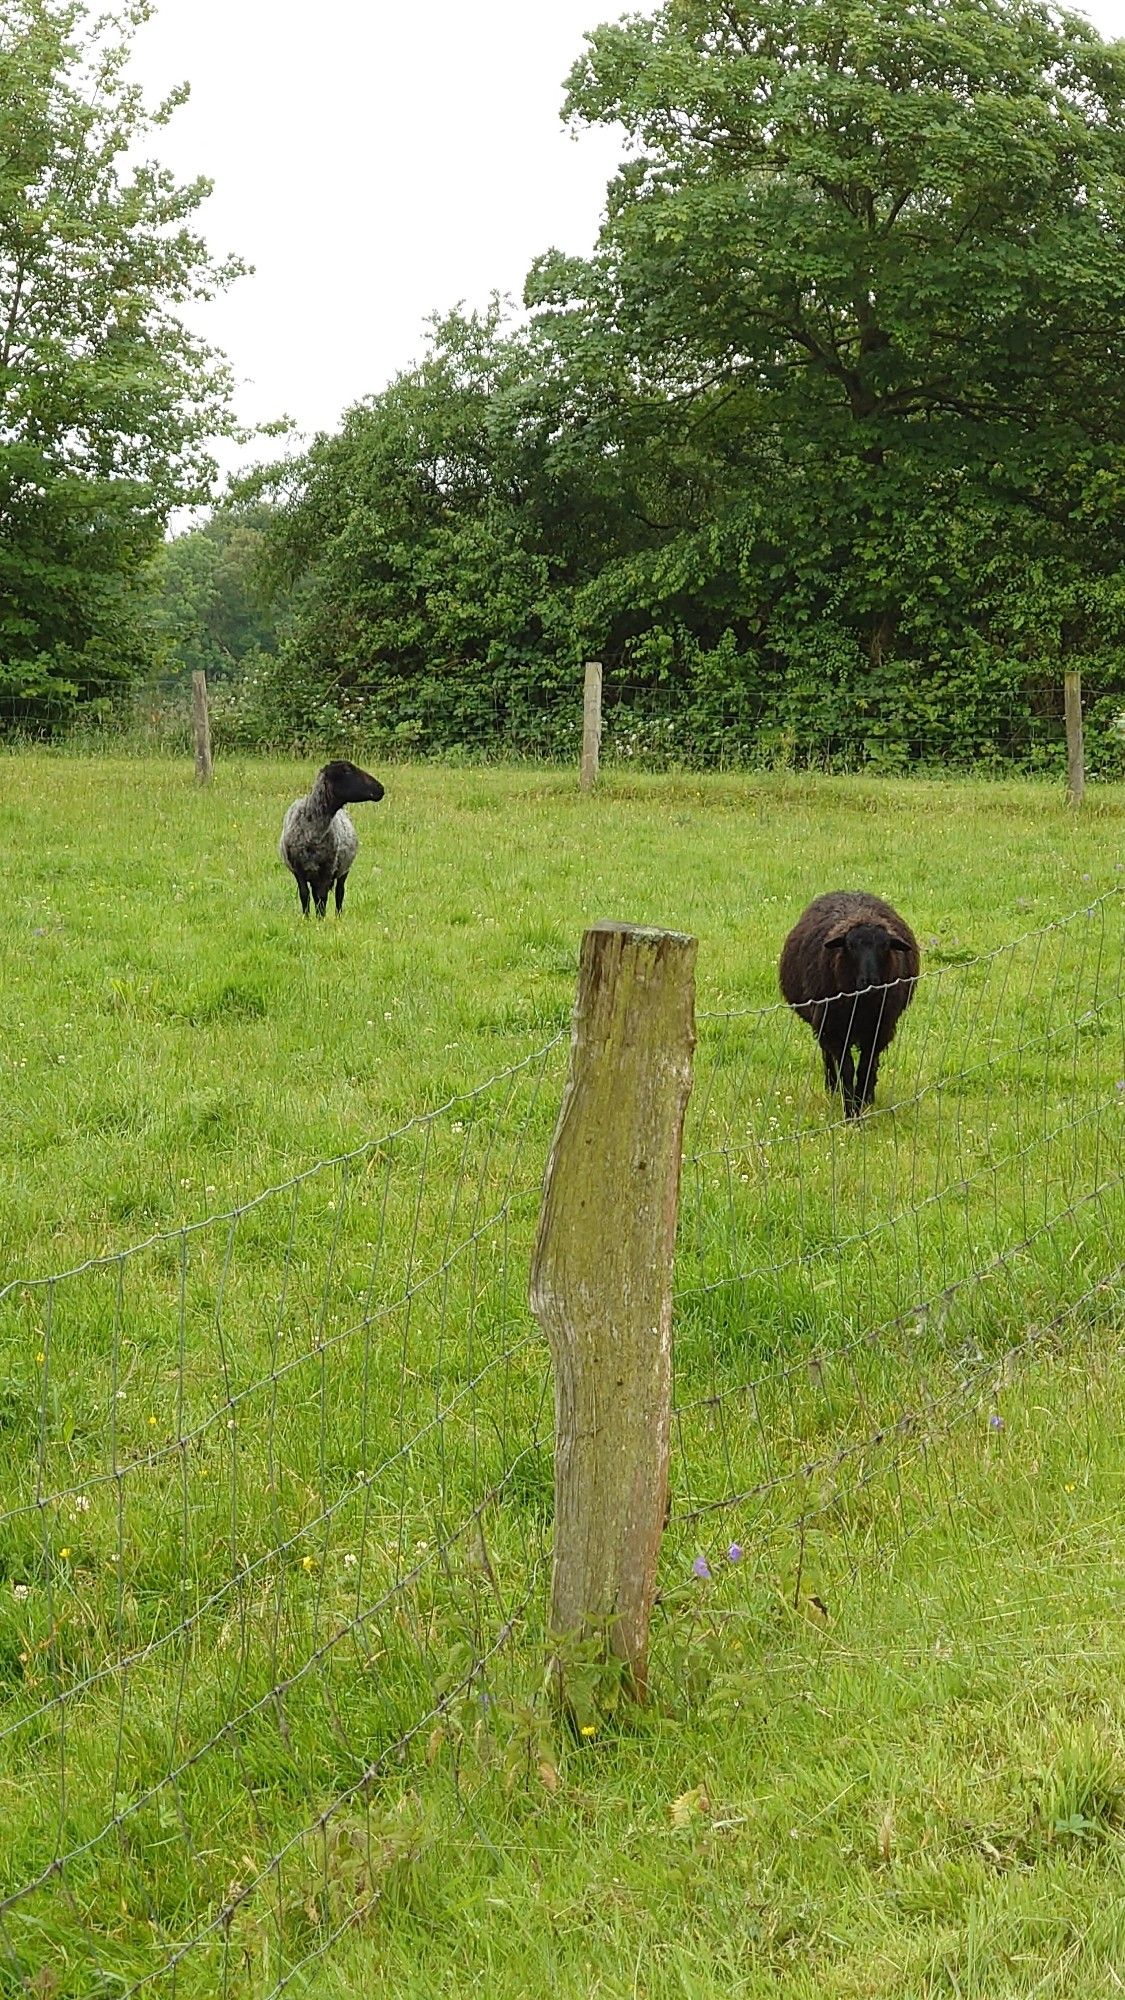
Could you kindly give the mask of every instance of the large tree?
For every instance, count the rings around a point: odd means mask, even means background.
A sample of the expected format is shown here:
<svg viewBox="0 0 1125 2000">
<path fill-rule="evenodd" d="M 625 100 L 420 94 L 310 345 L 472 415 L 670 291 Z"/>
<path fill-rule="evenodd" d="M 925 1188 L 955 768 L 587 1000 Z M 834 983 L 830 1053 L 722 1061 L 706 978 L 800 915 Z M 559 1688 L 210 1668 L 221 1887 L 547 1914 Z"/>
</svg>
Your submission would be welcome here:
<svg viewBox="0 0 1125 2000">
<path fill-rule="evenodd" d="M 569 683 L 582 656 L 601 655 L 612 682 L 651 681 L 716 744 L 730 728 L 769 733 L 799 754 L 970 759 L 1024 748 L 1041 691 L 1077 663 L 1120 705 L 1125 618 L 1125 45 L 1104 43 L 1086 21 L 1030 0 L 668 0 L 656 13 L 596 29 L 568 84 L 568 116 L 623 126 L 629 143 L 592 257 L 543 256 L 528 280 L 524 326 L 451 316 L 423 367 L 356 411 L 286 475 L 274 541 L 296 601 L 291 685 L 357 688 L 373 713 L 399 714 L 452 741 L 510 708 L 506 693 Z"/>
<path fill-rule="evenodd" d="M 911 667 L 971 651 L 987 621 L 1014 669 L 1027 649 L 1099 658 L 1120 639 L 1121 491 L 1125 427 L 1125 44 L 1106 44 L 1083 18 L 1028 0 L 669 0 L 655 15 L 597 29 L 569 82 L 570 117 L 623 125 L 630 143 L 592 264 L 545 258 L 533 276 L 529 296 L 558 323 L 617 344 L 642 380 L 664 391 L 662 429 L 708 436 L 725 470 L 717 509 L 620 577 L 618 629 L 627 629 L 639 595 L 706 596 L 787 658 L 824 641 L 882 699 L 884 662 L 897 652 Z"/>
<path fill-rule="evenodd" d="M 185 675 L 199 668 L 218 681 L 238 677 L 248 661 L 257 666 L 261 656 L 277 653 L 279 621 L 285 610 L 283 593 L 277 591 L 272 608 L 264 603 L 260 576 L 270 521 L 269 509 L 259 506 L 227 505 L 216 509 L 205 522 L 187 529 L 161 544 L 151 569 L 149 619 L 162 672 Z"/>
<path fill-rule="evenodd" d="M 242 267 L 234 260 L 216 263 L 192 221 L 210 186 L 203 178 L 183 186 L 146 154 L 150 139 L 186 97 L 181 89 L 150 114 L 127 72 L 130 37 L 152 12 L 147 0 L 93 17 L 80 0 L 9 0 L 0 27 L 0 718 L 113 691 L 140 669 L 144 656 L 141 578 L 173 508 L 205 499 L 215 473 L 209 443 L 232 428 L 229 373 L 222 358 L 186 326 L 183 309 L 229 283 Z"/>
<path fill-rule="evenodd" d="M 467 744 L 487 741 L 568 650 L 558 593 L 537 532 L 537 508 L 546 501 L 538 482 L 539 397 L 549 396 L 523 338 L 505 329 L 497 302 L 482 314 L 453 313 L 434 321 L 424 362 L 348 412 L 338 435 L 319 437 L 303 458 L 246 481 L 246 493 L 265 487 L 279 501 L 267 537 L 269 578 L 292 595 L 293 631 L 274 680 L 281 731 L 298 737 L 340 724 L 361 705 L 368 719 L 402 734 Z"/>
</svg>

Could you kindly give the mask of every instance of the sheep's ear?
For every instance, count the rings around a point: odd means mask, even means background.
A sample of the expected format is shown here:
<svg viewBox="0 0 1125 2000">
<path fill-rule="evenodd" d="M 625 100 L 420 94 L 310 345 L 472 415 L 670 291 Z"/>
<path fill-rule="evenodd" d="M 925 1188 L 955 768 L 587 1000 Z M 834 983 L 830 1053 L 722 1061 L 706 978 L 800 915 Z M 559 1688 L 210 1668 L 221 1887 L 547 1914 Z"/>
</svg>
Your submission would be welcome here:
<svg viewBox="0 0 1125 2000">
<path fill-rule="evenodd" d="M 912 948 L 911 942 L 901 930 L 888 925 L 886 932 L 888 943 L 891 949 L 906 953 L 910 952 Z"/>
<path fill-rule="evenodd" d="M 842 950 L 846 944 L 849 928 L 847 924 L 837 924 L 826 933 L 823 941 L 825 948 L 835 951 Z"/>
</svg>

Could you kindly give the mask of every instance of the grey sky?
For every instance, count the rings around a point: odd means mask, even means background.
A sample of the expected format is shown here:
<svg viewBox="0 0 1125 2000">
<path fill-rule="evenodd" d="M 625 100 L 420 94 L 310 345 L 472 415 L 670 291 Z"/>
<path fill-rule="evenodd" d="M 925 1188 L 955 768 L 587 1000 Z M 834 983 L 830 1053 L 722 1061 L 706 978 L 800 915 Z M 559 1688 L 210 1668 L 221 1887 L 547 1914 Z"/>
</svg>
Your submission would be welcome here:
<svg viewBox="0 0 1125 2000">
<path fill-rule="evenodd" d="M 138 38 L 133 69 L 151 99 L 186 78 L 193 96 L 158 139 L 159 155 L 183 178 L 204 171 L 216 184 L 202 219 L 214 251 L 236 250 L 257 268 L 195 321 L 229 355 L 239 381 L 239 415 L 251 423 L 288 412 L 305 432 L 334 425 L 348 402 L 377 389 L 421 351 L 423 318 L 460 300 L 481 305 L 494 288 L 518 295 L 533 255 L 553 244 L 580 253 L 593 245 L 606 183 L 621 153 L 621 135 L 610 130 L 568 135 L 558 120 L 564 80 L 588 28 L 627 9 L 595 0 L 432 0 L 412 6 L 374 0 L 166 0 Z M 1104 34 L 1125 34 L 1125 0 L 1093 0 L 1086 10 Z M 629 11 L 655 11 L 656 0 L 631 0 Z"/>
<path fill-rule="evenodd" d="M 216 185 L 202 222 L 213 251 L 236 250 L 256 271 L 193 320 L 228 355 L 240 381 L 239 410 L 247 422 L 289 413 L 305 431 L 333 425 L 348 402 L 377 389 L 421 352 L 425 315 L 460 301 L 483 305 L 493 288 L 518 295 L 533 256 L 553 244 L 581 253 L 593 245 L 605 187 L 621 152 L 620 133 L 566 134 L 559 119 L 564 77 L 581 50 L 584 29 L 620 10 L 583 0 L 439 0 L 409 7 L 370 0 L 165 0 L 137 41 L 133 69 L 151 100 L 181 78 L 191 82 L 191 100 L 156 139 L 155 150 L 182 178 L 204 171 Z"/>
</svg>

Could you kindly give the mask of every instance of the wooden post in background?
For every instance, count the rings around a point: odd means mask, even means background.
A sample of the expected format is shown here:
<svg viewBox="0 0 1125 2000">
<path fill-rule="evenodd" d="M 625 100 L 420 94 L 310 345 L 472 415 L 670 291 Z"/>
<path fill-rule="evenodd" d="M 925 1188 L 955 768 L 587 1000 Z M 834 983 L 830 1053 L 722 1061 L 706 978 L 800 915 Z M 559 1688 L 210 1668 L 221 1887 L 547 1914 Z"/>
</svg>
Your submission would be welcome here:
<svg viewBox="0 0 1125 2000">
<path fill-rule="evenodd" d="M 194 671 L 192 677 L 192 704 L 196 782 L 204 786 L 211 782 L 213 768 L 206 677 L 204 671 Z"/>
<path fill-rule="evenodd" d="M 585 668 L 583 730 L 580 777 L 580 787 L 583 793 L 591 792 L 597 780 L 602 728 L 602 668 L 599 662 L 589 662 Z"/>
<path fill-rule="evenodd" d="M 1071 803 L 1076 805 L 1082 802 L 1085 781 L 1081 681 L 1080 672 L 1066 672 L 1064 680 L 1065 713 L 1067 744 L 1068 795 Z"/>
<path fill-rule="evenodd" d="M 567 1700 L 567 1642 L 590 1640 L 623 1662 L 626 1683 L 640 1700 L 646 1693 L 648 1633 L 667 1498 L 672 1358 L 672 1278 L 681 1168 L 683 1122 L 692 1079 L 696 939 L 681 934 L 606 923 L 589 929 L 583 938 L 568 1078 L 548 1164 L 531 1280 L 531 1305 L 549 1340 L 555 1375 L 555 1538 L 550 1615 L 556 1688 Z"/>
</svg>

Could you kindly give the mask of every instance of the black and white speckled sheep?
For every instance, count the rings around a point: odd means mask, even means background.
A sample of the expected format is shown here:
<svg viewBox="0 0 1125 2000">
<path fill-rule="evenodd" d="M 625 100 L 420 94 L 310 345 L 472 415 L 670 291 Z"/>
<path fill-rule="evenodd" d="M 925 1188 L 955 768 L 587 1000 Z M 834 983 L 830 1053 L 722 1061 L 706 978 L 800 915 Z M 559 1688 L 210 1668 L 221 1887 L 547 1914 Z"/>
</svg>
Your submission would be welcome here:
<svg viewBox="0 0 1125 2000">
<path fill-rule="evenodd" d="M 842 1090 L 846 1117 L 855 1117 L 872 1103 L 881 1054 L 893 1039 L 899 1019 L 911 1000 L 920 967 L 918 943 L 908 924 L 888 903 L 873 895 L 855 892 L 834 892 L 820 896 L 807 907 L 784 943 L 779 968 L 781 991 L 792 1008 L 809 1023 L 821 1048 L 828 1091 Z M 858 1052 L 858 1063 L 853 1063 L 852 1048 Z"/>
<path fill-rule="evenodd" d="M 358 836 L 344 806 L 362 802 L 376 802 L 384 798 L 384 786 L 375 778 L 350 762 L 337 760 L 324 765 L 308 795 L 295 801 L 286 813 L 279 845 L 280 857 L 296 878 L 303 913 L 308 916 L 311 895 L 318 918 L 324 918 L 329 894 L 334 888 L 337 913 L 342 909 L 346 879 L 358 852 Z"/>
</svg>

